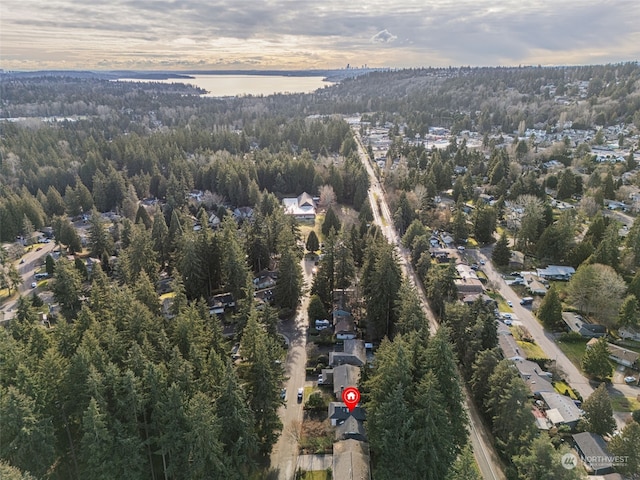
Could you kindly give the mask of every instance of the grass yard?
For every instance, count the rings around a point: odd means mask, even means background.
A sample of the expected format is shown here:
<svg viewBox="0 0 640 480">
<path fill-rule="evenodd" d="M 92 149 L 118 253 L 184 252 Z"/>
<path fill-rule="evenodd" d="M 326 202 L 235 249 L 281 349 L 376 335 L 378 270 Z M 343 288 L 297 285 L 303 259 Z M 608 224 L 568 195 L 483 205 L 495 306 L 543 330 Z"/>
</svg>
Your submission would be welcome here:
<svg viewBox="0 0 640 480">
<path fill-rule="evenodd" d="M 563 395 L 567 392 L 569 393 L 570 398 L 574 399 L 574 400 L 578 398 L 575 394 L 575 393 L 571 387 L 565 383 L 561 381 L 557 381 L 559 382 L 554 382 L 553 386 L 557 392 Z"/>
<path fill-rule="evenodd" d="M 332 475 L 330 471 L 326 471 L 322 470 L 324 471 L 317 471 L 305 472 L 301 478 L 304 480 L 330 480 L 332 479 Z"/>
<path fill-rule="evenodd" d="M 557 341 L 557 345 L 575 366 L 582 372 L 581 364 L 582 358 L 586 350 L 586 341 L 573 342 L 569 342 Z"/>
<path fill-rule="evenodd" d="M 491 291 L 488 295 L 496 301 L 498 305 L 498 310 L 502 312 L 513 312 L 513 310 L 507 304 L 505 299 L 496 291 Z"/>
<path fill-rule="evenodd" d="M 548 358 L 544 352 L 540 347 L 540 346 L 534 343 L 522 341 L 517 341 L 518 346 L 519 346 L 526 356 L 527 358 L 544 359 Z"/>
<path fill-rule="evenodd" d="M 631 412 L 635 410 L 640 409 L 640 401 L 631 397 L 627 397 L 616 395 L 610 396 L 613 410 L 617 412 Z"/>
<path fill-rule="evenodd" d="M 466 248 L 478 248 L 478 242 L 473 237 L 469 237 L 467 240 Z"/>
<path fill-rule="evenodd" d="M 174 298 L 176 294 L 176 293 L 172 291 L 172 292 L 165 293 L 161 295 L 160 296 L 160 301 L 164 301 L 165 299 Z"/>
</svg>

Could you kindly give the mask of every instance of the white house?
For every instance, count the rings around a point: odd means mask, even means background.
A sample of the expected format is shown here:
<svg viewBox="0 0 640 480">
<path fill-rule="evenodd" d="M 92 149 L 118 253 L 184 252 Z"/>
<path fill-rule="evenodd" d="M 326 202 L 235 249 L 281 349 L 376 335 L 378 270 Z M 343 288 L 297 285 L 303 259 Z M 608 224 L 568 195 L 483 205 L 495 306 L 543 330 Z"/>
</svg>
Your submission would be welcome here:
<svg viewBox="0 0 640 480">
<path fill-rule="evenodd" d="M 316 203 L 309 193 L 305 192 L 295 198 L 282 198 L 285 214 L 295 216 L 295 218 L 305 220 L 311 220 L 315 219 L 317 206 Z"/>
</svg>

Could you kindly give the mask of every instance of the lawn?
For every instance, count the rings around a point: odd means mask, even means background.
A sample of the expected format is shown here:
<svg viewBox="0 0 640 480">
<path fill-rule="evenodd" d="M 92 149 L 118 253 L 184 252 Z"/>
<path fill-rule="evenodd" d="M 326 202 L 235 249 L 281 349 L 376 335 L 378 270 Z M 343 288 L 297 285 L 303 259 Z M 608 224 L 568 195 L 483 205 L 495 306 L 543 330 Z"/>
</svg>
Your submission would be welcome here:
<svg viewBox="0 0 640 480">
<path fill-rule="evenodd" d="M 176 293 L 172 291 L 172 292 L 165 293 L 161 295 L 160 296 L 160 301 L 164 301 L 166 299 L 175 297 Z"/>
<path fill-rule="evenodd" d="M 540 347 L 540 346 L 534 343 L 530 342 L 521 341 L 517 341 L 517 343 L 524 353 L 527 358 L 538 359 L 544 359 L 548 358 L 544 352 Z"/>
<path fill-rule="evenodd" d="M 466 248 L 478 248 L 478 242 L 473 237 L 469 237 L 467 240 Z"/>
<path fill-rule="evenodd" d="M 586 341 L 572 342 L 568 342 L 558 341 L 557 344 L 570 361 L 582 372 L 581 362 L 584 354 L 586 350 Z"/>
<path fill-rule="evenodd" d="M 331 472 L 323 470 L 321 471 L 317 471 L 305 472 L 301 478 L 303 479 L 301 480 L 331 480 L 332 476 Z"/>
<path fill-rule="evenodd" d="M 557 392 L 563 395 L 567 392 L 568 392 L 570 397 L 575 400 L 577 397 L 575 393 L 571 387 L 565 383 L 561 381 L 557 381 L 559 382 L 554 382 L 553 386 Z"/>
<path fill-rule="evenodd" d="M 631 412 L 640 409 L 640 401 L 631 397 L 627 397 L 619 395 L 610 395 L 613 410 L 617 412 Z"/>
<path fill-rule="evenodd" d="M 494 292 L 489 293 L 489 296 L 495 300 L 497 302 L 498 306 L 498 310 L 502 312 L 513 312 L 513 310 L 507 304 L 505 300 L 499 293 L 494 291 Z"/>
</svg>

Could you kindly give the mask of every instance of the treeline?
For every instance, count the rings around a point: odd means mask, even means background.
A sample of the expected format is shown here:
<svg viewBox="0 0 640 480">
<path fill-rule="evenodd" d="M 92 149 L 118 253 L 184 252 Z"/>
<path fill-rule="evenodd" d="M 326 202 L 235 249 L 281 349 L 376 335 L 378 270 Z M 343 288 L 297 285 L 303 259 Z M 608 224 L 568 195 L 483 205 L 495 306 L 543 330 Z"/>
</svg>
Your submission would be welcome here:
<svg viewBox="0 0 640 480">
<path fill-rule="evenodd" d="M 231 364 L 218 320 L 209 316 L 208 306 L 204 302 L 189 303 L 177 284 L 171 321 L 158 314 L 160 307 L 155 290 L 143 272 L 134 286 L 115 287 L 98 268 L 94 274 L 89 300 L 81 306 L 73 323 L 60 321 L 53 332 L 46 332 L 39 324 L 39 317 L 28 298 L 23 298 L 10 328 L 0 331 L 2 351 L 0 394 L 0 413 L 3 423 L 0 457 L 12 465 L 39 478 L 247 478 L 274 444 L 280 425 L 276 410 L 280 407 L 279 387 L 284 372 L 277 361 L 282 354 L 267 310 L 258 316 L 248 302 L 240 308 L 246 325 L 242 339 L 244 361 L 239 369 Z M 73 266 L 60 261 L 56 266 L 56 284 L 77 276 Z"/>
<path fill-rule="evenodd" d="M 3 194 L 0 200 L 0 240 L 11 241 L 18 235 L 26 235 L 25 218 L 36 231 L 48 224 L 53 216 L 67 214 L 73 217 L 95 206 L 101 213 L 111 210 L 127 211 L 140 199 L 154 197 L 167 202 L 165 215 L 169 220 L 172 209 L 185 206 L 187 193 L 194 189 L 213 191 L 226 205 L 247 206 L 255 204 L 261 191 L 298 195 L 304 191 L 315 194 L 321 185 L 328 184 L 333 186 L 339 202 L 360 206 L 366 196 L 368 181 L 366 173 L 353 154 L 356 147 L 348 125 L 338 118 L 276 125 L 271 122 L 259 122 L 251 128 L 251 136 L 223 128 L 216 132 L 187 128 L 147 134 L 121 134 L 109 139 L 90 121 L 31 129 L 17 124 L 6 124 L 1 148 L 3 157 L 0 173 Z M 265 148 L 251 147 L 250 142 L 258 143 L 258 137 Z"/>
</svg>

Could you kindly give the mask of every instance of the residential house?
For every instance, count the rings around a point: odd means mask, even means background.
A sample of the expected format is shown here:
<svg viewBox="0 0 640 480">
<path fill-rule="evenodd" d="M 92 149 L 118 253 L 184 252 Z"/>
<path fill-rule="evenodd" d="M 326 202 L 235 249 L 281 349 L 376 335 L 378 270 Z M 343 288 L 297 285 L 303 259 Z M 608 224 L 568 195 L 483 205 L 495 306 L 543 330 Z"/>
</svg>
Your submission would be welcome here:
<svg viewBox="0 0 640 480">
<path fill-rule="evenodd" d="M 305 192 L 295 198 L 283 198 L 283 204 L 286 215 L 293 215 L 296 219 L 305 220 L 311 220 L 315 219 L 317 206 L 312 196 Z"/>
<path fill-rule="evenodd" d="M 336 426 L 336 432 L 335 436 L 336 440 L 344 440 L 351 439 L 366 442 L 367 440 L 363 422 L 350 415 L 344 422 Z"/>
<path fill-rule="evenodd" d="M 350 340 L 355 339 L 357 335 L 355 323 L 352 316 L 348 317 L 340 317 L 339 321 L 335 324 L 334 329 L 334 334 L 338 340 Z"/>
<path fill-rule="evenodd" d="M 575 275 L 575 269 L 570 266 L 564 266 L 550 265 L 544 269 L 536 269 L 537 276 L 546 280 L 569 281 L 574 273 Z"/>
<path fill-rule="evenodd" d="M 484 287 L 482 283 L 479 279 L 467 278 L 460 279 L 455 279 L 454 284 L 456 285 L 459 297 L 464 298 L 465 296 L 472 295 L 482 294 L 484 291 Z"/>
<path fill-rule="evenodd" d="M 539 393 L 545 406 L 545 413 L 550 422 L 554 425 L 568 425 L 571 429 L 575 428 L 582 417 L 581 411 L 570 397 L 558 393 L 554 391 L 543 391 Z"/>
<path fill-rule="evenodd" d="M 333 448 L 333 455 L 332 478 L 343 480 L 371 480 L 370 461 L 369 448 L 367 443 L 352 439 L 335 442 Z"/>
<path fill-rule="evenodd" d="M 334 327 L 334 333 L 339 340 L 350 340 L 356 338 L 356 327 L 354 319 L 350 312 L 339 309 L 335 309 L 332 314 Z"/>
<path fill-rule="evenodd" d="M 598 338 L 606 335 L 606 327 L 600 325 L 587 323 L 582 316 L 571 312 L 562 312 L 562 316 L 563 320 L 568 327 L 582 336 L 586 338 Z"/>
<path fill-rule="evenodd" d="M 621 327 L 618 331 L 619 334 L 622 339 L 629 339 L 637 341 L 640 341 L 640 330 L 633 327 Z"/>
<path fill-rule="evenodd" d="M 545 285 L 535 275 L 526 273 L 527 274 L 523 274 L 524 281 L 528 292 L 532 295 L 546 295 L 547 289 Z"/>
<path fill-rule="evenodd" d="M 342 392 L 346 387 L 353 386 L 357 386 L 359 381 L 361 372 L 359 367 L 349 364 L 345 364 L 334 367 L 332 373 L 333 390 L 337 400 L 342 400 Z M 323 384 L 327 382 L 324 381 L 324 373 L 323 376 Z"/>
<path fill-rule="evenodd" d="M 363 407 L 357 406 L 350 412 L 343 402 L 330 402 L 328 408 L 328 417 L 332 426 L 336 426 L 342 423 L 351 416 L 360 421 L 364 421 L 366 417 Z"/>
<path fill-rule="evenodd" d="M 603 438 L 597 434 L 589 432 L 584 432 L 573 435 L 574 444 L 579 455 L 583 462 L 586 469 L 589 474 L 601 475 L 613 473 L 613 465 L 611 461 L 611 455 Z"/>
<path fill-rule="evenodd" d="M 343 351 L 341 352 L 334 351 L 329 353 L 329 365 L 334 367 L 339 365 L 348 364 L 358 366 L 363 366 L 366 362 L 366 353 L 363 340 L 353 339 L 347 339 L 349 340 L 344 340 Z"/>
<path fill-rule="evenodd" d="M 235 308 L 235 301 L 231 293 L 226 293 L 212 296 L 209 301 L 209 308 L 210 314 L 223 314 L 227 309 L 231 309 Z"/>
<path fill-rule="evenodd" d="M 211 214 L 208 220 L 209 227 L 216 229 L 221 225 L 221 219 L 214 213 L 212 214 Z"/>
<path fill-rule="evenodd" d="M 260 290 L 267 288 L 271 288 L 275 286 L 277 282 L 278 272 L 271 271 L 267 270 L 263 270 L 257 274 L 253 281 L 254 288 Z"/>
<path fill-rule="evenodd" d="M 540 395 L 541 392 L 556 392 L 551 382 L 552 374 L 543 370 L 537 363 L 529 360 L 519 360 L 514 362 L 520 374 L 520 375 L 527 385 L 532 395 Z"/>
<path fill-rule="evenodd" d="M 466 304 L 471 305 L 479 300 L 485 305 L 494 308 L 498 307 L 496 301 L 492 298 L 485 294 L 472 294 L 466 296 L 462 298 L 462 302 Z"/>
<path fill-rule="evenodd" d="M 620 365 L 627 367 L 633 367 L 637 364 L 640 354 L 635 352 L 613 344 L 611 343 L 607 343 L 609 354 L 609 358 Z M 591 347 L 598 341 L 596 338 L 592 338 L 587 344 L 587 348 Z"/>
<path fill-rule="evenodd" d="M 250 207 L 240 207 L 234 209 L 233 214 L 234 219 L 237 221 L 251 220 L 253 217 L 254 210 Z"/>
<path fill-rule="evenodd" d="M 504 358 L 514 361 L 521 361 L 525 360 L 524 352 L 521 352 L 517 344 L 510 331 L 503 332 L 505 333 L 500 332 L 498 336 L 498 343 L 501 350 Z"/>
<path fill-rule="evenodd" d="M 441 239 L 446 248 L 453 248 L 455 242 L 454 241 L 453 237 L 446 233 L 442 233 L 441 235 Z"/>
</svg>

